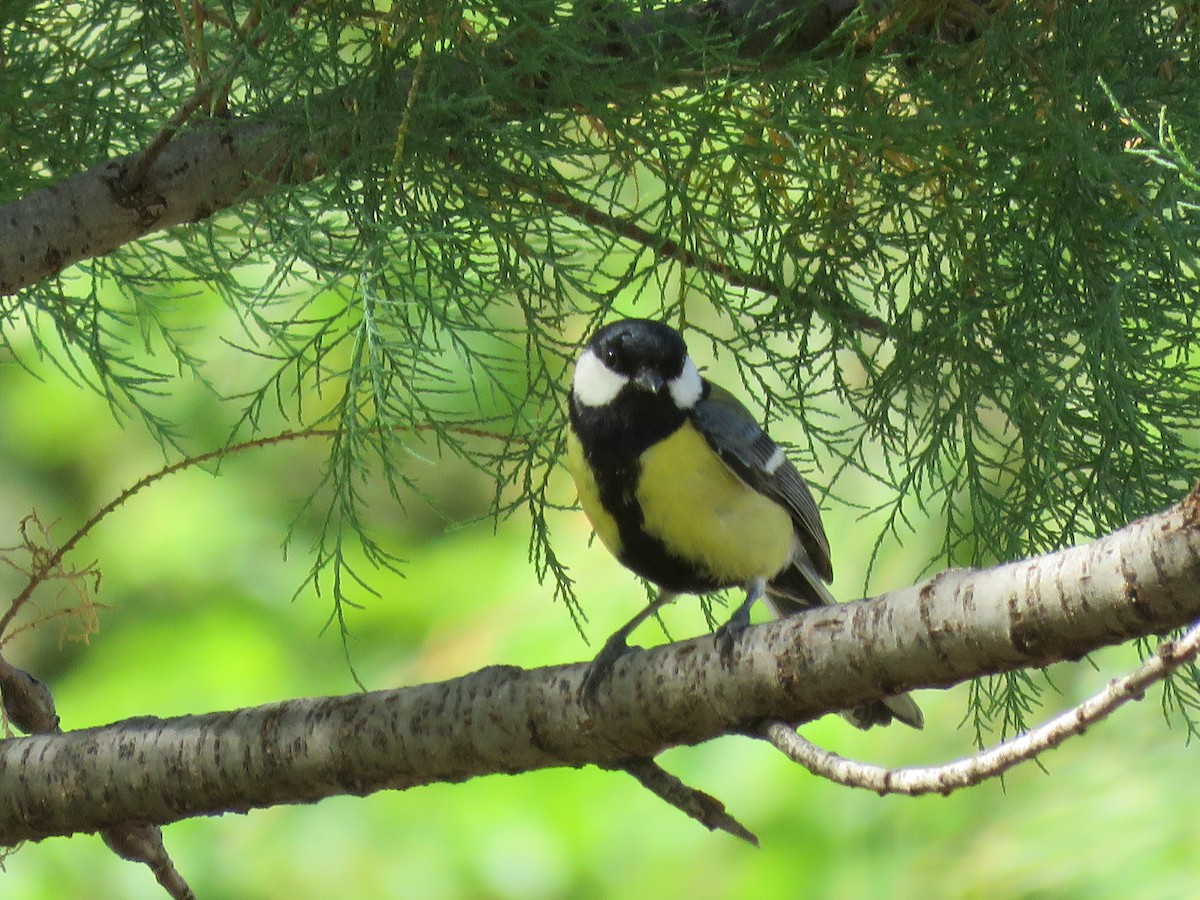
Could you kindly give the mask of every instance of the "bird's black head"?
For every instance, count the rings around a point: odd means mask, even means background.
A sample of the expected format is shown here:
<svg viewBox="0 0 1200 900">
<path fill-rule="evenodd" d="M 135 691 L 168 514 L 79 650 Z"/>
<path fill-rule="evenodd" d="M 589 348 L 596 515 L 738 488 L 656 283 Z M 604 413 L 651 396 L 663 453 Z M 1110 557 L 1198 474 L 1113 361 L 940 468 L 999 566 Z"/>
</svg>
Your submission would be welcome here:
<svg viewBox="0 0 1200 900">
<path fill-rule="evenodd" d="M 686 420 L 705 392 L 705 384 L 689 355 L 682 337 L 673 329 L 657 321 L 630 319 L 607 324 L 593 335 L 576 362 L 570 405 L 571 424 L 592 464 L 600 468 L 618 469 L 633 463 L 644 450 L 676 431 Z"/>
<path fill-rule="evenodd" d="M 609 324 L 595 333 L 587 346 L 608 369 L 617 374 L 638 382 L 647 389 L 656 390 L 681 373 L 687 357 L 686 345 L 679 333 L 663 323 L 650 320 L 628 319 Z"/>
<path fill-rule="evenodd" d="M 660 322 L 642 319 L 627 319 L 605 325 L 593 335 L 577 362 L 573 384 L 573 398 L 577 404 L 595 408 L 613 403 L 622 392 L 667 397 L 678 410 L 690 410 L 701 397 L 703 381 L 688 355 L 686 345 L 679 332 Z"/>
</svg>

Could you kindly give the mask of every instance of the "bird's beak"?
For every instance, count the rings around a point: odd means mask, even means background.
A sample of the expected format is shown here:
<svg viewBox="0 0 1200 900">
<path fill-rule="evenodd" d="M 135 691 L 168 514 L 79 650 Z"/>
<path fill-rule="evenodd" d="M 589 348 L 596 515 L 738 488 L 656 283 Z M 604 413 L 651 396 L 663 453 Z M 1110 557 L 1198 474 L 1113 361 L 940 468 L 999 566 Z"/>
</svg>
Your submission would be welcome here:
<svg viewBox="0 0 1200 900">
<path fill-rule="evenodd" d="M 642 370 L 634 377 L 634 383 L 640 388 L 651 393 L 657 393 L 662 390 L 664 383 L 663 377 L 651 370 Z"/>
</svg>

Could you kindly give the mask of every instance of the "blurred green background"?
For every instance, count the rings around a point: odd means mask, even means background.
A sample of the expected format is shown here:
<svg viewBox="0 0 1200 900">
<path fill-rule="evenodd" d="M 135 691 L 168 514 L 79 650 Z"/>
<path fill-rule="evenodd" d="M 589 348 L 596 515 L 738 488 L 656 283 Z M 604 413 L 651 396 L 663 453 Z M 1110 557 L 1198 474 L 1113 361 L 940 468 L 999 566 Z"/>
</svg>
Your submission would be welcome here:
<svg viewBox="0 0 1200 900">
<path fill-rule="evenodd" d="M 618 773 L 590 770 L 545 772 L 183 822 L 165 829 L 175 862 L 202 898 L 295 898 L 820 897 L 1183 897 L 1193 894 L 1200 867 L 1195 850 L 1196 757 L 1181 731 L 1164 728 L 1156 694 L 1043 759 L 1048 773 L 1028 764 L 1005 779 L 944 798 L 884 798 L 817 780 L 759 742 L 732 738 L 668 753 L 660 761 L 686 781 L 719 797 L 763 841 L 760 850 L 704 830 Z M 146 714 L 167 716 L 354 690 L 326 597 L 296 591 L 308 571 L 315 514 L 301 517 L 286 559 L 281 545 L 320 474 L 329 446 L 311 439 L 230 458 L 215 472 L 188 470 L 140 494 L 104 521 L 73 558 L 102 570 L 100 630 L 83 641 L 76 621 L 54 620 L 9 642 L 4 653 L 51 685 L 66 729 Z M 587 614 L 590 648 L 527 560 L 529 523 L 518 516 L 501 523 L 460 524 L 486 512 L 492 489 L 486 478 L 459 461 L 408 461 L 439 513 L 415 498 L 402 509 L 380 486 L 367 514 L 389 548 L 405 559 L 403 578 L 380 571 L 372 582 L 382 595 L 349 614 L 352 659 L 367 686 L 381 688 L 446 678 L 498 663 L 531 666 L 584 659 L 644 601 L 643 589 L 589 538 L 582 514 L 560 513 L 550 518 L 558 551 L 569 564 Z M 18 545 L 20 519 L 35 511 L 60 542 L 110 497 L 165 463 L 163 452 L 138 420 L 115 416 L 106 401 L 37 355 L 28 336 L 11 336 L 24 365 L 3 358 L 0 377 L 0 546 Z M 0 895 L 14 898 L 159 897 L 162 893 L 145 868 L 118 860 L 94 835 L 25 845 L 4 859 Z M 834 716 L 804 727 L 805 737 L 843 754 L 886 765 L 932 764 L 971 752 L 965 689 L 918 695 L 929 722 L 924 734 L 897 727 L 862 734 Z M 220 340 L 237 329 L 230 313 L 209 296 L 181 300 L 178 313 L 204 327 L 191 337 L 218 385 L 254 382 L 256 361 Z M 198 381 L 182 375 L 161 408 L 183 426 L 192 453 L 217 448 L 227 439 L 229 414 Z M 840 597 L 860 596 L 873 529 L 850 506 L 825 503 Z M 937 522 L 917 523 L 903 544 L 887 543 L 866 587 L 880 591 L 916 580 L 939 541 Z M 1133 651 L 1119 648 L 1053 671 L 1055 709 L 1081 698 L 1135 663 Z M 674 636 L 690 636 L 705 628 L 696 600 L 683 599 L 665 617 Z M 871 480 L 851 473 L 838 482 L 838 495 L 861 508 L 878 502 Z M 72 597 L 52 586 L 38 595 L 40 615 Z M 21 581 L 12 567 L 1 567 L 0 585 L 9 597 Z M 565 503 L 574 496 L 568 477 L 559 471 L 555 491 Z M 660 638 L 652 625 L 638 634 L 641 643 Z"/>
</svg>

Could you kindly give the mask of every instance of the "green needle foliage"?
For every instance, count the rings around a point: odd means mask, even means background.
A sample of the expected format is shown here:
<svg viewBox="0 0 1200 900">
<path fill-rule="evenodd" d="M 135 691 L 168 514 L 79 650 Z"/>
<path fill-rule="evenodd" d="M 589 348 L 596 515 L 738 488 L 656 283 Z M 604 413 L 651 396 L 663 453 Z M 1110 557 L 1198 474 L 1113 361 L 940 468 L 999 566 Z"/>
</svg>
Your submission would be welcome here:
<svg viewBox="0 0 1200 900">
<path fill-rule="evenodd" d="M 321 494 L 327 522 L 312 571 L 328 574 L 339 622 L 350 582 L 370 583 L 343 552 L 347 534 L 360 532 L 371 563 L 395 564 L 360 519 L 369 468 L 395 488 L 409 481 L 404 461 L 417 431 L 496 480 L 495 516 L 523 506 L 533 513 L 532 557 L 572 605 L 570 583 L 546 531 L 547 473 L 561 454 L 565 373 L 582 336 L 615 310 L 668 319 L 684 327 L 696 351 L 729 360 L 769 420 L 797 421 L 831 491 L 846 469 L 864 470 L 891 489 L 876 533 L 902 535 L 911 510 L 937 511 L 945 527 L 937 563 L 983 564 L 1055 548 L 1116 527 L 1177 498 L 1200 472 L 1197 271 L 1200 116 L 1195 2 L 870 4 L 814 48 L 794 42 L 787 27 L 821 4 L 593 2 L 392 3 L 212 3 L 201 22 L 190 4 L 93 2 L 7 4 L 0 31 L 0 140 L 10 164 L 0 171 L 0 201 L 9 202 L 114 156 L 139 150 L 191 97 L 203 100 L 187 127 L 207 119 L 271 122 L 317 177 L 278 188 L 196 224 L 151 236 L 0 301 L 0 336 L 25 324 L 68 374 L 103 390 L 118 411 L 136 411 L 166 441 L 189 448 L 185 424 L 161 420 L 154 401 L 183 371 L 210 378 L 189 329 L 187 292 L 217 293 L 240 319 L 245 351 L 271 360 L 273 375 L 230 398 L 242 437 L 290 423 L 337 428 Z M 978 734 L 997 716 L 1006 732 L 1023 725 L 1035 679 L 1016 675 L 979 688 Z M 1187 716 L 1197 709 L 1194 685 L 1167 696 Z"/>
</svg>

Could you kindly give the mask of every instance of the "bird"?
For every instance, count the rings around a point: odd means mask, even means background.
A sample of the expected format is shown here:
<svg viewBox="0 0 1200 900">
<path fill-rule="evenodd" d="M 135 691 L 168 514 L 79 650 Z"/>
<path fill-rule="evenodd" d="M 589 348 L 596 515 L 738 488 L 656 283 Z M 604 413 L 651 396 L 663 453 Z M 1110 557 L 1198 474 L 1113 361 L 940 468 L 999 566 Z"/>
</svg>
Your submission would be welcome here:
<svg viewBox="0 0 1200 900">
<path fill-rule="evenodd" d="M 751 606 L 763 598 L 778 617 L 837 602 L 826 585 L 833 577 L 829 543 L 814 496 L 793 463 L 734 395 L 701 375 L 679 331 L 658 320 L 629 318 L 605 324 L 592 335 L 577 358 L 571 383 L 566 460 L 584 511 L 601 543 L 627 568 L 659 589 L 656 598 L 609 638 L 589 668 L 580 693 L 591 706 L 616 661 L 629 650 L 627 640 L 635 628 L 677 596 L 741 587 L 747 596 L 716 634 L 725 657 L 748 624 Z M 900 694 L 842 712 L 844 718 L 863 729 L 897 720 L 918 729 L 924 726 L 923 713 L 908 694 Z"/>
</svg>

